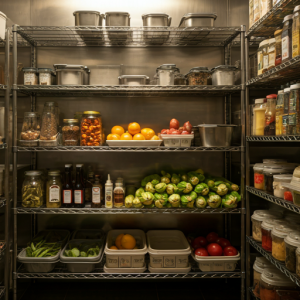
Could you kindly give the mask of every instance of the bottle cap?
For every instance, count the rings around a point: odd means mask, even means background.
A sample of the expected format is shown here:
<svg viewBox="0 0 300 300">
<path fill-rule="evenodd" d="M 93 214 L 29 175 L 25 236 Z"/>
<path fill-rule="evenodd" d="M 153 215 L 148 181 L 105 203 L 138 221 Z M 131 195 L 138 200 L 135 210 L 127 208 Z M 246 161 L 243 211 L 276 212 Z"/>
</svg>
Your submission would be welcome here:
<svg viewBox="0 0 300 300">
<path fill-rule="evenodd" d="M 77 168 L 83 167 L 83 164 L 76 164 L 76 168 L 79 167 Z"/>
<path fill-rule="evenodd" d="M 65 168 L 70 168 L 74 165 L 71 164 L 65 164 Z"/>
<path fill-rule="evenodd" d="M 110 174 L 108 174 L 108 178 L 106 184 L 112 184 L 112 182 L 110 178 Z"/>
</svg>

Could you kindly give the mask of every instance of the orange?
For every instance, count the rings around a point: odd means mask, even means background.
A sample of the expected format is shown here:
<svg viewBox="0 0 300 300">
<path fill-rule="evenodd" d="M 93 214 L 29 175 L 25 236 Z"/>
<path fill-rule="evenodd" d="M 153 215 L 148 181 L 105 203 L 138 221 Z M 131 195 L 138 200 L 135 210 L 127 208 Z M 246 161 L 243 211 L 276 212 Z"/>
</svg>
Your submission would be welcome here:
<svg viewBox="0 0 300 300">
<path fill-rule="evenodd" d="M 116 125 L 118 126 L 114 126 L 111 130 L 111 133 L 114 134 L 118 134 L 120 136 L 125 132 L 124 128 L 122 126 Z"/>
<path fill-rule="evenodd" d="M 132 135 L 130 133 L 126 132 L 127 133 L 123 133 L 120 138 L 122 140 L 132 140 Z"/>
<path fill-rule="evenodd" d="M 120 140 L 120 136 L 117 134 L 110 134 L 107 136 L 107 140 Z"/>
<path fill-rule="evenodd" d="M 131 235 L 127 234 L 125 234 L 122 239 L 121 242 L 122 247 L 125 249 L 134 249 L 135 245 L 136 247 L 136 242 L 135 238 Z"/>
<path fill-rule="evenodd" d="M 145 128 L 141 130 L 141 134 L 143 134 L 146 140 L 151 140 L 151 139 L 155 134 L 155 132 L 150 128 Z"/>
<path fill-rule="evenodd" d="M 153 140 L 160 140 L 160 138 L 156 135 L 155 135 L 150 139 Z"/>
<path fill-rule="evenodd" d="M 108 249 L 114 250 L 118 250 L 119 249 L 115 246 L 112 246 Z"/>
<path fill-rule="evenodd" d="M 121 250 L 121 241 L 124 235 L 125 234 L 121 234 L 117 236 L 119 237 L 116 238 L 115 244 L 119 250 L 120 248 Z"/>
<path fill-rule="evenodd" d="M 129 124 L 128 127 L 128 131 L 130 134 L 134 135 L 140 132 L 141 128 L 139 124 L 135 122 L 133 122 Z"/>
<path fill-rule="evenodd" d="M 133 136 L 133 140 L 145 140 L 145 139 L 144 135 L 143 135 L 139 133 L 137 134 L 136 134 Z"/>
</svg>

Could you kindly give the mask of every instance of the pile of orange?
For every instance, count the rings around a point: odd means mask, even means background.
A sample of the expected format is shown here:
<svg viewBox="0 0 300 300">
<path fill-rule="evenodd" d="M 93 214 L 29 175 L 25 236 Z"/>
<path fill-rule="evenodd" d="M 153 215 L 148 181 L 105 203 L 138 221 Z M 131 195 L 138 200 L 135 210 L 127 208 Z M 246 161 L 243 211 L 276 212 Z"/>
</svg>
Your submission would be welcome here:
<svg viewBox="0 0 300 300">
<path fill-rule="evenodd" d="M 126 250 L 138 249 L 136 245 L 136 241 L 134 237 L 132 235 L 126 234 L 121 234 L 119 235 L 118 235 L 115 241 L 115 245 L 111 246 L 110 248 L 111 250 L 128 249 Z"/>
<path fill-rule="evenodd" d="M 133 122 L 128 125 L 128 131 L 125 132 L 124 128 L 123 127 L 118 125 L 113 127 L 111 130 L 111 133 L 107 136 L 107 140 L 159 140 L 159 138 L 155 133 L 153 129 L 149 128 L 145 128 L 141 129 L 140 125 L 136 122 Z"/>
</svg>

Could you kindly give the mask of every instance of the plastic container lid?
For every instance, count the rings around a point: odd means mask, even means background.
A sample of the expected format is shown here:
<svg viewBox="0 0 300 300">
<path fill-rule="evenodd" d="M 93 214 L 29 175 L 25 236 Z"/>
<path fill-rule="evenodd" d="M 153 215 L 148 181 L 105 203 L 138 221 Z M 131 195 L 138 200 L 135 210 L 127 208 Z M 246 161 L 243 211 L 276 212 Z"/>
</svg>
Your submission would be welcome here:
<svg viewBox="0 0 300 300">
<path fill-rule="evenodd" d="M 291 231 L 293 232 L 289 232 L 289 234 L 285 237 L 284 242 L 288 244 L 296 247 L 300 247 L 300 232 L 298 231 Z"/>
<path fill-rule="evenodd" d="M 276 99 L 277 98 L 277 94 L 271 94 L 266 97 L 268 99 Z"/>
<path fill-rule="evenodd" d="M 291 20 L 293 18 L 293 14 L 291 14 L 286 16 L 285 16 L 283 20 L 283 24 L 284 23 L 287 21 Z"/>
<path fill-rule="evenodd" d="M 264 164 L 262 163 L 257 163 L 253 166 L 253 170 L 256 171 L 262 171 L 264 168 Z"/>
<path fill-rule="evenodd" d="M 83 164 L 76 164 L 76 168 L 79 167 L 83 167 Z"/>
<path fill-rule="evenodd" d="M 271 262 L 270 262 L 264 257 L 257 257 L 254 263 L 253 268 L 256 272 L 261 273 L 265 270 L 264 269 L 268 268 L 273 266 Z"/>
<path fill-rule="evenodd" d="M 284 90 L 279 90 L 278 92 L 278 96 L 280 94 L 284 94 Z"/>
<path fill-rule="evenodd" d="M 164 65 L 160 65 L 157 69 L 162 70 L 167 70 L 176 69 L 176 64 L 162 64 Z"/>
<path fill-rule="evenodd" d="M 298 6 L 295 6 L 293 13 L 294 11 L 294 13 L 298 11 L 300 11 L 300 5 L 296 5 Z"/>
<path fill-rule="evenodd" d="M 270 163 L 275 164 L 287 163 L 287 161 L 283 159 L 263 159 L 263 163 L 266 164 Z"/>
<path fill-rule="evenodd" d="M 297 285 L 290 280 L 287 276 L 275 267 L 271 267 L 271 268 L 265 268 L 261 276 L 261 280 L 265 281 L 264 282 L 273 286 L 280 287 L 296 287 Z"/>
<path fill-rule="evenodd" d="M 284 91 L 284 93 L 290 92 L 290 88 L 285 88 Z"/>
<path fill-rule="evenodd" d="M 220 65 L 218 66 L 214 68 L 213 67 L 211 71 L 213 71 L 217 69 L 221 69 L 232 70 L 237 70 L 237 67 L 236 67 L 232 65 Z"/>
<path fill-rule="evenodd" d="M 290 183 L 292 179 L 293 175 L 292 177 L 292 174 L 280 174 L 278 175 L 274 175 L 273 177 L 274 181 L 279 182 L 285 182 Z"/>
<path fill-rule="evenodd" d="M 65 168 L 70 168 L 74 165 L 71 164 L 65 164 Z"/>
<path fill-rule="evenodd" d="M 24 112 L 24 118 L 27 117 L 39 117 L 39 113 L 37 112 Z"/>
<path fill-rule="evenodd" d="M 37 176 L 42 175 L 42 171 L 34 170 L 32 171 L 25 171 L 24 174 L 30 176 Z"/>
<path fill-rule="evenodd" d="M 267 219 L 265 218 L 272 219 L 277 219 L 281 217 L 281 213 L 279 212 L 272 211 L 268 210 L 256 210 L 251 217 L 252 220 L 261 221 L 263 221 Z"/>
<path fill-rule="evenodd" d="M 297 229 L 297 227 L 296 226 L 289 223 L 287 224 L 278 224 L 274 226 L 272 230 L 272 234 L 276 236 L 276 237 L 283 238 L 288 235 L 288 233 Z"/>
<path fill-rule="evenodd" d="M 77 13 L 91 13 L 95 14 L 100 15 L 100 12 L 98 11 L 93 11 L 85 10 L 82 10 L 78 11 L 74 11 L 73 14 L 74 15 Z"/>
<path fill-rule="evenodd" d="M 296 89 L 300 89 L 300 83 L 295 84 L 290 86 L 290 90 Z"/>
<path fill-rule="evenodd" d="M 265 100 L 265 98 L 261 98 L 259 99 L 255 99 L 255 104 L 263 104 Z"/>
<path fill-rule="evenodd" d="M 78 119 L 63 119 L 63 123 L 69 123 L 70 124 L 79 123 Z"/>
<path fill-rule="evenodd" d="M 25 67 L 21 69 L 23 70 L 21 71 L 26 72 L 36 72 L 37 74 L 38 70 L 37 68 L 27 67 Z"/>
<path fill-rule="evenodd" d="M 277 174 L 284 172 L 288 172 L 293 170 L 294 168 L 294 166 L 290 166 L 282 164 L 282 165 L 275 164 L 265 166 L 263 171 L 264 173 Z"/>
<path fill-rule="evenodd" d="M 278 218 L 271 219 L 273 218 L 269 219 L 267 219 L 262 222 L 261 227 L 262 228 L 266 230 L 270 230 L 274 228 L 273 227 L 280 224 L 281 225 L 288 224 L 288 222 L 283 220 L 284 219 Z M 279 222 L 280 221 L 282 222 Z"/>
<path fill-rule="evenodd" d="M 38 73 L 51 73 L 54 71 L 50 68 L 38 68 Z"/>
</svg>

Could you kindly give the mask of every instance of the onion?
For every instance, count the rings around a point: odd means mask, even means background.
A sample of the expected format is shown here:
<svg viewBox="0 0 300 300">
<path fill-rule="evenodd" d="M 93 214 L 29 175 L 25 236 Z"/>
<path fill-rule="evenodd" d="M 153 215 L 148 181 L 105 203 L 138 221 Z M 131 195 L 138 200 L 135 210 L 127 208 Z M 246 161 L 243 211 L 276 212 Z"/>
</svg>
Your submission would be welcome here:
<svg viewBox="0 0 300 300">
<path fill-rule="evenodd" d="M 162 129 L 161 132 L 161 134 L 168 134 L 168 131 L 170 130 L 166 129 Z"/>
<path fill-rule="evenodd" d="M 174 130 L 174 132 L 173 130 L 171 134 L 178 135 L 180 135 L 182 133 L 178 130 Z"/>
<path fill-rule="evenodd" d="M 183 128 L 184 130 L 189 132 L 190 134 L 192 130 L 192 126 L 190 122 L 188 121 L 184 123 Z"/>
<path fill-rule="evenodd" d="M 174 119 L 173 118 L 170 122 L 170 130 L 171 128 L 178 129 L 180 125 L 178 120 Z"/>
<path fill-rule="evenodd" d="M 184 128 L 183 127 L 179 127 L 178 131 L 181 133 L 183 132 Z"/>
</svg>

